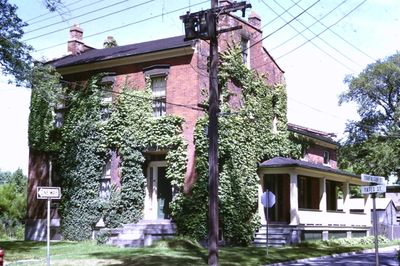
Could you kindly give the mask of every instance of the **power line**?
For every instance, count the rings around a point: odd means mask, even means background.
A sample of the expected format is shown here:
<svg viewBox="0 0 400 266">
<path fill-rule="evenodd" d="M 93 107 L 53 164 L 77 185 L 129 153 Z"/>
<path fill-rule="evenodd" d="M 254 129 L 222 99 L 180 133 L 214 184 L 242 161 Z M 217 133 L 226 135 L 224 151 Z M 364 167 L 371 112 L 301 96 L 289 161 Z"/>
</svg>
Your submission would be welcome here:
<svg viewBox="0 0 400 266">
<path fill-rule="evenodd" d="M 260 40 L 251 45 L 242 51 L 242 52 L 247 50 L 251 48 L 261 42 L 267 38 L 271 36 L 285 27 L 302 15 L 307 11 L 317 4 L 321 0 L 318 0 L 315 2 L 306 9 L 304 10 L 296 16 L 294 17 L 286 23 L 275 30 L 266 36 L 264 37 Z"/>
<path fill-rule="evenodd" d="M 325 18 L 338 8 L 348 0 L 344 0 L 338 5 L 323 16 L 317 19 L 316 18 L 314 19 L 318 21 L 316 21 L 307 27 L 305 25 L 305 29 L 304 29 L 296 34 L 289 38 L 277 45 L 270 49 L 270 51 L 274 50 L 295 38 L 299 35 L 301 34 L 309 28 L 313 26 L 318 22 L 324 19 Z M 307 12 L 307 14 L 308 14 L 310 15 L 311 14 Z"/>
<path fill-rule="evenodd" d="M 164 13 L 164 12 L 160 14 L 150 17 L 121 26 L 109 29 L 99 32 L 86 36 L 85 37 L 86 39 L 92 37 L 108 32 L 116 30 L 130 26 L 137 24 L 153 19 L 158 18 L 164 15 L 168 15 L 173 13 L 187 9 L 189 7 L 183 7 L 185 8 L 180 8 L 175 10 Z M 53 48 L 63 45 L 65 45 L 65 42 L 57 44 L 37 50 L 37 52 L 38 52 Z M 208 1 L 204 1 L 193 5 L 192 3 L 191 7 L 210 2 Z"/>
<path fill-rule="evenodd" d="M 114 93 L 112 94 L 122 95 L 126 96 L 143 100 L 148 100 L 148 101 L 164 103 L 169 105 L 174 106 L 191 109 L 193 110 L 200 111 L 204 111 L 204 109 L 200 108 L 196 106 L 196 107 L 190 105 L 182 104 L 171 102 L 164 100 L 137 95 L 127 94 L 129 93 L 119 91 L 109 90 L 102 88 L 99 89 L 104 92 Z M 64 80 L 60 80 L 60 83 L 77 86 L 79 87 L 83 86 L 78 82 L 73 82 Z"/>
<path fill-rule="evenodd" d="M 110 5 L 93 10 L 76 16 L 68 19 L 70 19 L 70 20 L 85 16 L 89 14 L 91 14 L 108 8 L 113 7 L 120 4 L 124 3 L 132 0 L 125 0 L 114 3 Z M 39 30 L 53 26 L 59 24 L 64 23 L 64 21 L 60 21 L 55 23 L 45 25 L 38 28 L 36 28 L 32 30 L 26 31 L 25 34 L 28 34 Z"/>
<path fill-rule="evenodd" d="M 354 45 L 350 42 L 345 39 L 340 35 L 333 30 L 329 28 L 329 31 L 339 38 L 352 47 L 356 50 L 363 54 L 364 55 L 372 60 L 376 60 L 373 58 L 369 55 L 356 46 Z M 318 19 L 313 16 L 313 15 L 308 12 L 306 13 L 317 21 Z M 326 28 L 327 28 L 327 26 L 319 20 L 319 21 L 318 22 L 323 26 Z M 296 4 L 299 8 L 304 9 L 301 6 Z M 294 0 L 290 0 L 294 3 L 295 3 Z"/>
<path fill-rule="evenodd" d="M 303 0 L 300 0 L 293 5 L 285 10 L 280 14 L 275 17 L 275 18 L 268 22 L 260 28 L 262 29 L 270 24 L 279 18 L 283 16 L 283 14 L 287 13 L 290 9 L 297 5 L 298 3 L 302 1 Z"/>
<path fill-rule="evenodd" d="M 40 18 L 48 14 L 52 13 L 52 11 L 48 11 L 48 12 L 42 14 L 34 17 L 27 20 L 25 21 L 28 22 L 34 20 L 38 18 Z M 81 2 L 81 0 L 78 0 L 74 2 L 67 5 L 64 6 L 66 7 L 71 6 L 77 3 Z M 29 25 L 35 24 L 38 22 L 34 22 Z M 68 12 L 63 12 L 65 13 L 61 13 L 60 15 L 67 13 Z M 98 0 L 101 1 L 103 0 Z M 58 16 L 57 14 L 56 16 Z"/>
<path fill-rule="evenodd" d="M 330 28 L 334 26 L 339 23 L 339 22 L 345 18 L 357 9 L 368 0 L 364 0 L 360 3 L 354 8 L 346 14 L 341 18 L 334 23 L 332 24 L 324 30 L 320 32 L 320 33 L 316 35 L 312 38 L 308 40 L 302 44 L 293 49 L 286 53 L 278 57 L 277 60 L 278 60 L 283 57 L 295 51 L 309 42 L 316 38 L 320 35 L 327 31 Z"/>
<path fill-rule="evenodd" d="M 130 9 L 138 7 L 149 3 L 154 1 L 156 0 L 148 0 L 148 1 L 138 4 L 136 4 L 132 6 L 113 12 L 91 19 L 88 20 L 81 23 L 79 24 L 84 24 L 90 22 L 112 15 L 126 11 Z M 36 36 L 23 40 L 25 42 L 35 39 L 52 34 L 63 30 L 69 29 L 71 27 L 64 27 L 66 28 L 62 28 L 49 32 Z"/>
<path fill-rule="evenodd" d="M 316 22 L 309 26 L 307 26 L 302 22 L 299 20 L 297 20 L 305 29 L 302 31 L 297 30 L 294 26 L 290 24 L 291 28 L 295 30 L 298 34 L 294 36 L 302 35 L 307 41 L 309 39 L 302 33 L 307 30 L 311 32 L 312 34 L 316 35 L 316 33 L 309 28 L 315 24 L 316 24 Z M 315 43 L 311 42 L 315 47 L 324 53 L 332 59 L 351 71 L 354 72 L 354 70 L 350 68 L 345 64 L 320 47 Z M 320 37 L 318 35 L 318 38 L 341 55 L 351 62 L 361 67 L 359 64 L 336 48 L 334 47 L 330 44 Z M 342 4 L 348 0 L 344 0 L 337 6 L 328 13 L 330 13 L 337 9 Z M 275 13 L 276 13 L 270 6 L 266 4 L 264 0 L 261 1 L 267 6 Z M 278 5 L 283 9 L 285 9 L 275 0 L 273 1 Z M 292 16 L 292 15 L 289 11 L 288 14 Z M 281 18 L 285 23 L 285 19 Z M 293 36 L 290 40 L 294 38 Z M 286 42 L 282 43 L 285 44 Z"/>
</svg>

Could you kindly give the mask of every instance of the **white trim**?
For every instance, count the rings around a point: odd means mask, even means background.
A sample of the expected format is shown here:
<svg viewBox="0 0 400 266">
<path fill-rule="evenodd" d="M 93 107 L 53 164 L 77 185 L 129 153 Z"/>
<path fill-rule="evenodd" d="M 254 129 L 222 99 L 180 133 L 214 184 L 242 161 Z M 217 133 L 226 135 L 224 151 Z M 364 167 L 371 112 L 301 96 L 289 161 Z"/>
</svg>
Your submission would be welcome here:
<svg viewBox="0 0 400 266">
<path fill-rule="evenodd" d="M 144 217 L 145 220 L 157 220 L 158 210 L 157 192 L 158 186 L 158 177 L 157 168 L 162 167 L 167 167 L 167 161 L 153 161 L 149 163 L 149 164 L 146 170 L 147 174 L 147 185 L 145 191 Z"/>
</svg>

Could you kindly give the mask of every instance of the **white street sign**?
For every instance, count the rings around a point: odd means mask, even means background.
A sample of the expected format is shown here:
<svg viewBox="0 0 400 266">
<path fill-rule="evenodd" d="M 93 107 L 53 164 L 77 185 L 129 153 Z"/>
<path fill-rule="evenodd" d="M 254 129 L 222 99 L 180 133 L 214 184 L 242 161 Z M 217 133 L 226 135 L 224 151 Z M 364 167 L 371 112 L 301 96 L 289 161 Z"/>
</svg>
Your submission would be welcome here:
<svg viewBox="0 0 400 266">
<path fill-rule="evenodd" d="M 263 205 L 265 208 L 269 208 L 273 207 L 276 201 L 276 197 L 275 196 L 271 191 L 268 191 L 268 195 L 267 192 L 264 192 L 261 197 L 261 201 Z"/>
<path fill-rule="evenodd" d="M 386 186 L 384 185 L 377 185 L 375 186 L 361 186 L 362 195 L 363 194 L 378 193 L 382 193 L 386 192 Z"/>
<path fill-rule="evenodd" d="M 381 176 L 376 176 L 365 174 L 361 174 L 361 180 L 364 181 L 372 183 L 380 184 L 382 185 L 386 184 L 385 178 Z"/>
<path fill-rule="evenodd" d="M 37 187 L 37 199 L 60 199 L 61 197 L 61 188 L 59 187 Z"/>
</svg>

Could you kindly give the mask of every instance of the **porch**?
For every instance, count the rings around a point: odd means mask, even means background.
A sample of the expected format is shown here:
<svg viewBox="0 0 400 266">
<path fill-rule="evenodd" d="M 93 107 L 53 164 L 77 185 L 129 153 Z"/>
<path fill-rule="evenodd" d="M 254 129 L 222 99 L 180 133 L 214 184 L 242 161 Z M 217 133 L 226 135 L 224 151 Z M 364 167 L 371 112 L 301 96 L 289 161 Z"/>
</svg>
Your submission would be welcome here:
<svg viewBox="0 0 400 266">
<path fill-rule="evenodd" d="M 258 172 L 260 177 L 258 211 L 263 225 L 266 226 L 266 211 L 268 211 L 268 218 L 270 226 L 278 224 L 291 228 L 291 236 L 287 244 L 297 243 L 301 241 L 312 239 L 325 239 L 341 237 L 356 237 L 368 235 L 371 224 L 370 196 L 366 195 L 363 199 L 363 209 L 356 212 L 351 211 L 350 190 L 351 186 L 367 185 L 358 176 L 331 167 L 293 159 L 277 157 L 262 163 Z M 276 202 L 274 206 L 266 210 L 261 202 L 262 192 L 269 190 L 275 195 Z"/>
</svg>

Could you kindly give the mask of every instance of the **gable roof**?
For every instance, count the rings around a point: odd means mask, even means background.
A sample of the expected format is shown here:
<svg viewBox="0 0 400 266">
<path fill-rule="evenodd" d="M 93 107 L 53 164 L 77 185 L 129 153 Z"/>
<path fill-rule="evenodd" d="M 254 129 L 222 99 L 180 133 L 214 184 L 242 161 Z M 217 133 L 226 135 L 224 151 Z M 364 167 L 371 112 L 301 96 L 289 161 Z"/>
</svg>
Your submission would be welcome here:
<svg viewBox="0 0 400 266">
<path fill-rule="evenodd" d="M 337 174 L 351 177 L 355 177 L 359 179 L 360 179 L 360 176 L 358 175 L 341 170 L 332 168 L 328 166 L 323 165 L 305 161 L 297 160 L 289 158 L 280 157 L 276 157 L 269 160 L 265 161 L 260 164 L 259 165 L 260 168 L 270 168 L 293 167 L 298 167 L 308 169 L 315 170 Z"/>
<path fill-rule="evenodd" d="M 139 43 L 120 46 L 110 48 L 98 49 L 94 49 L 88 50 L 80 54 L 76 55 L 70 55 L 57 59 L 47 62 L 56 68 L 60 68 L 65 67 L 78 65 L 87 64 L 94 62 L 105 61 L 120 58 L 139 55 L 160 51 L 168 50 L 185 47 L 189 47 L 193 45 L 194 41 L 184 41 L 184 36 L 177 36 L 168 38 L 161 39 Z"/>
</svg>

